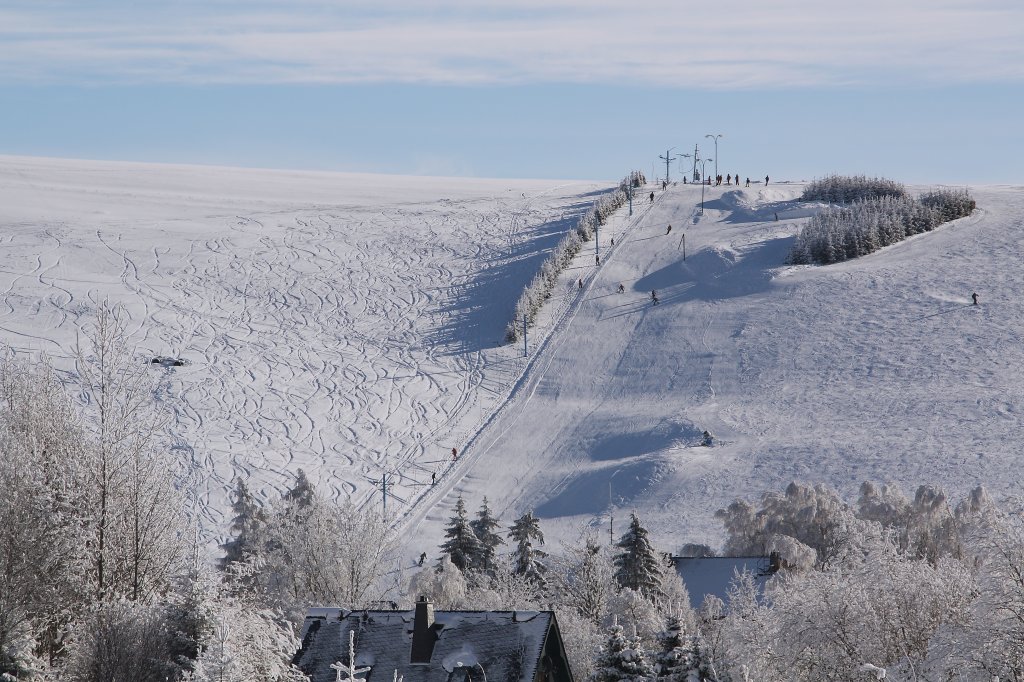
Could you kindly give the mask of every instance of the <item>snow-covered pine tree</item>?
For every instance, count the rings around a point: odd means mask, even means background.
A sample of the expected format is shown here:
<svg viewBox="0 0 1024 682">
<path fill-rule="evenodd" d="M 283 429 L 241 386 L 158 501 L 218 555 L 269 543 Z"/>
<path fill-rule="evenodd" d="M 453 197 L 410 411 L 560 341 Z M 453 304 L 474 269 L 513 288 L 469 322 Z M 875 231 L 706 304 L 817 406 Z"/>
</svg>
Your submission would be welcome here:
<svg viewBox="0 0 1024 682">
<path fill-rule="evenodd" d="M 470 525 L 479 542 L 480 546 L 477 568 L 492 574 L 496 565 L 495 556 L 498 545 L 505 544 L 504 538 L 497 532 L 500 528 L 500 524 L 493 516 L 485 495 L 483 502 L 475 520 L 471 521 Z"/>
<path fill-rule="evenodd" d="M 450 557 L 451 563 L 464 572 L 478 566 L 482 549 L 481 544 L 468 520 L 464 500 L 460 495 L 456 504 L 455 515 L 450 520 L 445 532 L 446 541 L 440 546 L 441 551 Z"/>
<path fill-rule="evenodd" d="M 588 682 L 646 682 L 655 678 L 655 670 L 647 658 L 641 644 L 640 638 L 635 633 L 631 638 L 625 635 L 622 627 L 616 620 L 610 628 L 608 638 L 600 653 L 595 666 L 595 670 L 588 679 Z"/>
<path fill-rule="evenodd" d="M 544 537 L 539 525 L 539 519 L 534 516 L 532 510 L 527 512 L 514 522 L 507 536 L 517 544 L 512 554 L 515 573 L 527 577 L 542 586 L 546 583 L 543 574 L 547 568 L 539 561 L 548 555 L 534 545 L 544 545 Z"/>
<path fill-rule="evenodd" d="M 220 546 L 225 550 L 225 554 L 218 563 L 223 570 L 231 563 L 245 561 L 258 551 L 257 543 L 260 530 L 266 522 L 266 516 L 262 508 L 252 495 L 243 479 L 237 479 L 232 501 L 232 509 L 234 513 L 230 528 L 233 538 Z"/>
<path fill-rule="evenodd" d="M 616 545 L 623 550 L 613 558 L 617 568 L 616 579 L 621 587 L 627 587 L 640 592 L 650 599 L 656 597 L 660 592 L 662 572 L 657 555 L 650 543 L 647 530 L 641 525 L 637 514 L 633 511 L 629 528 Z"/>
<path fill-rule="evenodd" d="M 573 609 L 581 617 L 586 619 L 597 628 L 604 620 L 613 596 L 618 589 L 614 579 L 615 569 L 608 549 L 599 542 L 596 537 L 587 537 L 582 546 L 567 546 L 562 553 L 554 558 L 554 569 L 551 573 L 554 592 L 559 595 L 560 607 Z"/>
<path fill-rule="evenodd" d="M 694 653 L 694 643 L 691 638 L 684 635 L 681 620 L 678 616 L 669 615 L 666 620 L 666 629 L 659 634 L 658 638 L 659 652 L 654 658 L 653 666 L 658 679 L 668 682 L 688 682 L 699 679 L 696 674 L 698 665 Z"/>
</svg>

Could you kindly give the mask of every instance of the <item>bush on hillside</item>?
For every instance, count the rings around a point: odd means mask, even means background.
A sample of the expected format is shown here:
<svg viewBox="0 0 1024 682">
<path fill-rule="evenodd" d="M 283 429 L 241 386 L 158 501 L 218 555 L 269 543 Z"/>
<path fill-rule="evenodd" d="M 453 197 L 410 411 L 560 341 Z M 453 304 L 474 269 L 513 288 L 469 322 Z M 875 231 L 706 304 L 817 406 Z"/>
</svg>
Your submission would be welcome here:
<svg viewBox="0 0 1024 682">
<path fill-rule="evenodd" d="M 544 302 L 549 298 L 560 274 L 565 270 L 582 248 L 584 243 L 593 239 L 598 226 L 605 224 L 612 213 L 627 201 L 629 190 L 643 185 L 647 182 L 641 171 L 634 171 L 621 180 L 616 190 L 598 199 L 579 220 L 575 229 L 565 235 L 541 266 L 540 270 L 525 289 L 516 304 L 513 318 L 506 326 L 506 341 L 515 342 L 521 338 L 522 324 L 525 316 L 528 325 L 532 325 Z"/>
<path fill-rule="evenodd" d="M 900 183 L 884 178 L 868 178 L 864 176 L 849 176 L 831 175 L 827 177 L 815 180 L 806 186 L 801 199 L 807 201 L 822 201 L 845 204 L 867 199 L 877 199 L 885 197 L 906 197 L 905 187 Z"/>
<path fill-rule="evenodd" d="M 848 205 L 830 207 L 810 219 L 798 236 L 787 261 L 792 264 L 830 264 L 862 256 L 917 234 L 929 231 L 941 224 L 970 214 L 977 204 L 966 191 L 941 189 L 930 192 L 917 199 L 905 196 L 890 196 L 858 200 Z"/>
</svg>

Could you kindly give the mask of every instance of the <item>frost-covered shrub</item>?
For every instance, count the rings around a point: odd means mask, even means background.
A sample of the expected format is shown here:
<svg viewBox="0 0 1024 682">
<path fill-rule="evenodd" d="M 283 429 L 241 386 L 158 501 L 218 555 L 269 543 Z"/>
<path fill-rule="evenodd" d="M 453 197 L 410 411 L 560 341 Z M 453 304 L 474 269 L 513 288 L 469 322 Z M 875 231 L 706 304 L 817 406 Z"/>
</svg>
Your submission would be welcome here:
<svg viewBox="0 0 1024 682">
<path fill-rule="evenodd" d="M 906 192 L 904 186 L 897 182 L 883 178 L 868 178 L 864 176 L 848 176 L 832 175 L 825 178 L 816 180 L 808 184 L 803 193 L 802 197 L 803 201 L 822 201 L 845 204 L 867 199 L 875 199 L 885 197 L 906 197 Z"/>
<path fill-rule="evenodd" d="M 541 266 L 540 270 L 523 292 L 516 304 L 513 318 L 506 326 L 506 342 L 516 342 L 520 337 L 524 316 L 528 325 L 532 325 L 544 302 L 549 298 L 559 276 L 579 252 L 584 243 L 593 239 L 596 229 L 607 222 L 612 213 L 626 202 L 631 188 L 639 187 L 647 182 L 641 171 L 633 171 L 622 179 L 615 191 L 600 198 L 580 218 L 575 229 L 565 235 Z"/>
<path fill-rule="evenodd" d="M 886 196 L 856 200 L 847 205 L 829 207 L 810 219 L 798 236 L 789 256 L 789 264 L 830 264 L 862 256 L 920 233 L 930 231 L 944 222 L 968 215 L 975 206 L 974 200 L 965 191 L 935 190 L 917 199 L 905 196 Z"/>
</svg>

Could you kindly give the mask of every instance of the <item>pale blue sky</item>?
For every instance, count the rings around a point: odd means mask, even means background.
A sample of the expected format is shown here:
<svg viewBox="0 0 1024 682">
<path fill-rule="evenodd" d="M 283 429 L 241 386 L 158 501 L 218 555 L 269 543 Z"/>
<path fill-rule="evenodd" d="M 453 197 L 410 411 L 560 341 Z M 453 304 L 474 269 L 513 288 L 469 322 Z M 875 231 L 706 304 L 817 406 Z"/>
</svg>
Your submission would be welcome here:
<svg viewBox="0 0 1024 682">
<path fill-rule="evenodd" d="M 687 3 L 653 0 L 638 6 L 606 0 L 439 1 L 179 0 L 145 3 L 110 0 L 8 0 L 0 2 L 0 153 L 11 154 L 421 174 L 614 179 L 635 167 L 650 173 L 656 157 L 673 145 L 677 152 L 714 152 L 704 134 L 721 132 L 719 172 L 782 179 L 810 178 L 831 172 L 881 174 L 908 182 L 939 183 L 1022 182 L 1024 79 L 1024 3 L 1007 0 L 860 0 L 856 3 L 792 0 Z"/>
</svg>

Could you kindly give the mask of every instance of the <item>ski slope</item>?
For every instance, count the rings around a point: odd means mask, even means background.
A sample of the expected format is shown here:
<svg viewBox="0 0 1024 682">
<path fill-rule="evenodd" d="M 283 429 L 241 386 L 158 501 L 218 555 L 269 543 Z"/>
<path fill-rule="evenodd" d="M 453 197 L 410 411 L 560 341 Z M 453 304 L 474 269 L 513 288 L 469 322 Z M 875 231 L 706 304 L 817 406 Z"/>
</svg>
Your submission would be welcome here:
<svg viewBox="0 0 1024 682">
<path fill-rule="evenodd" d="M 793 480 L 829 483 L 854 499 L 863 480 L 898 483 L 910 495 L 922 483 L 939 485 L 956 496 L 981 483 L 997 494 L 1016 494 L 1022 481 L 1019 440 L 1024 379 L 1024 194 L 1019 187 L 972 188 L 979 207 L 975 214 L 861 259 L 827 267 L 783 265 L 794 234 L 817 208 L 794 201 L 802 191 L 800 183 L 764 186 L 707 188 L 706 210 L 700 215 L 700 186 L 674 185 L 632 220 L 621 220 L 614 250 L 605 242 L 603 265 L 589 275 L 584 291 L 576 291 L 574 271 L 561 284 L 577 298 L 514 394 L 475 441 L 466 477 L 447 484 L 437 506 L 411 517 L 407 536 L 431 551 L 459 494 L 474 511 L 485 495 L 506 521 L 533 508 L 551 540 L 573 541 L 586 532 L 607 538 L 612 517 L 617 537 L 635 509 L 662 550 L 676 550 L 683 542 L 719 543 L 723 532 L 712 514 L 738 497 L 754 499 Z M 716 436 L 713 448 L 699 446 L 705 428 Z M 580 266 L 592 264 L 593 250 L 579 256 Z M 652 306 L 651 289 L 657 290 L 661 303 Z M 976 290 L 982 305 L 969 305 Z"/>
<path fill-rule="evenodd" d="M 71 371 L 74 345 L 104 299 L 126 306 L 140 364 L 157 357 L 183 359 L 184 367 L 151 366 L 161 401 L 174 413 L 172 446 L 192 476 L 190 485 L 210 530 L 223 531 L 228 491 L 239 476 L 267 500 L 288 488 L 301 467 L 326 495 L 369 503 L 383 475 L 388 475 L 395 507 L 411 504 L 428 486 L 433 473 L 443 480 L 452 465 L 450 448 L 459 448 L 507 395 L 526 363 L 517 351 L 499 344 L 519 292 L 534 274 L 544 253 L 610 183 L 452 179 L 273 171 L 0 157 L 0 340 L 21 355 L 47 354 L 60 368 Z"/>
<path fill-rule="evenodd" d="M 433 555 L 458 494 L 475 511 L 485 494 L 506 523 L 529 508 L 538 513 L 551 544 L 591 531 L 607 538 L 611 511 L 617 535 L 635 509 L 665 551 L 690 541 L 717 543 L 722 534 L 712 512 L 738 497 L 754 497 L 794 480 L 828 482 L 852 497 L 863 480 L 892 481 L 910 492 L 921 483 L 939 484 L 955 495 L 981 482 L 997 494 L 1014 493 L 1021 482 L 1017 441 L 1022 419 L 1024 196 L 1020 187 L 971 188 L 980 208 L 973 215 L 856 261 L 825 267 L 783 266 L 792 237 L 817 207 L 796 203 L 802 184 L 706 188 L 705 212 L 699 215 L 700 186 L 676 185 L 617 213 L 600 232 L 601 266 L 590 243 L 565 273 L 524 348 L 499 344 L 515 301 L 546 253 L 609 183 L 411 178 L 0 157 L 0 339 L 20 355 L 44 352 L 67 371 L 76 339 L 104 297 L 127 306 L 140 363 L 156 356 L 185 359 L 185 367 L 152 367 L 161 399 L 174 414 L 172 446 L 193 474 L 191 485 L 211 533 L 223 532 L 231 481 L 242 476 L 265 499 L 273 498 L 302 467 L 328 496 L 381 505 L 380 477 L 389 475 L 389 510 L 399 522 L 410 560 L 424 550 Z M 705 428 L 717 438 L 711 449 L 698 445 Z"/>
</svg>

